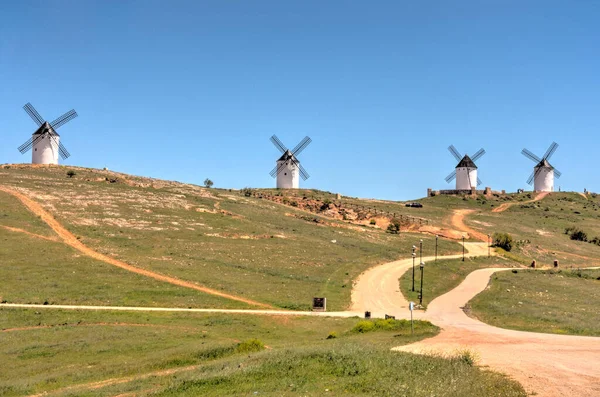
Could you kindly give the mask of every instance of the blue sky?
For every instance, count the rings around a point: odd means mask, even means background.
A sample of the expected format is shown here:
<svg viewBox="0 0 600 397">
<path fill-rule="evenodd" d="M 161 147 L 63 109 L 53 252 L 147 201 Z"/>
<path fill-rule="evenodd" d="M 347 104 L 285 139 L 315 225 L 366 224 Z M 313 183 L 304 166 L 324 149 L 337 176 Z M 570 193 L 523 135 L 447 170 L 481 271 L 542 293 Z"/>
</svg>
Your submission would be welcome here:
<svg viewBox="0 0 600 397">
<path fill-rule="evenodd" d="M 21 155 L 16 149 L 36 128 L 21 107 L 30 101 L 43 116 L 51 120 L 74 107 L 80 116 L 58 130 L 71 156 L 64 164 L 111 169 L 129 173 L 201 184 L 209 176 L 218 188 L 273 187 L 275 182 L 268 174 L 279 155 L 268 139 L 274 133 L 291 148 L 307 134 L 314 140 L 299 158 L 312 177 L 300 185 L 355 196 L 404 200 L 423 196 L 428 188 L 446 188 L 445 178 L 457 164 L 446 148 L 453 143 L 461 153 L 473 153 L 483 146 L 488 153 L 477 162 L 484 185 L 511 191 L 525 187 L 533 164 L 519 153 L 524 146 L 541 156 L 553 140 L 561 144 L 551 161 L 563 174 L 556 184 L 564 190 L 600 190 L 597 160 L 600 149 L 600 1 L 434 1 L 430 2 L 282 1 L 143 1 L 38 1 L 0 2 L 0 115 L 3 136 L 0 163 L 29 162 L 31 154 Z"/>
</svg>

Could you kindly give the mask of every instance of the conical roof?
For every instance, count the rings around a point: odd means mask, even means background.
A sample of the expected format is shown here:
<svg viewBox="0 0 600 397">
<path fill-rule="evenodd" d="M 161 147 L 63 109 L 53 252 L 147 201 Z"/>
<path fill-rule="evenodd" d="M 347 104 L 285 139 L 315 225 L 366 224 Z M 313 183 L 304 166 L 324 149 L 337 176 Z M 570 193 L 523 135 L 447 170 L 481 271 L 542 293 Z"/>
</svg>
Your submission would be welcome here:
<svg viewBox="0 0 600 397">
<path fill-rule="evenodd" d="M 51 135 L 58 136 L 60 135 L 51 127 L 51 126 L 48 122 L 44 122 L 33 134 L 34 135 L 41 135 L 47 132 Z"/>
<path fill-rule="evenodd" d="M 534 168 L 549 168 L 553 169 L 554 167 L 545 159 L 542 160 L 542 161 L 537 164 Z"/>
<path fill-rule="evenodd" d="M 286 150 L 286 152 L 276 161 L 287 161 L 292 159 L 297 163 L 299 163 L 299 160 L 294 156 L 290 150 Z"/>
<path fill-rule="evenodd" d="M 477 167 L 470 157 L 467 155 L 465 155 L 458 164 L 455 168 L 472 168 L 477 169 Z"/>
</svg>

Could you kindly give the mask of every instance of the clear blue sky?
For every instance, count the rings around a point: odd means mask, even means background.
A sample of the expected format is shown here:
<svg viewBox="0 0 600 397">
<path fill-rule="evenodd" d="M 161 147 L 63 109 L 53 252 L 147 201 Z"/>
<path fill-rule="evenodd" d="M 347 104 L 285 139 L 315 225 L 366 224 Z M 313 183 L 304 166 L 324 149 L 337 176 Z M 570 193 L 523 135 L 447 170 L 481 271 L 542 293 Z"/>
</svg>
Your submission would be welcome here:
<svg viewBox="0 0 600 397">
<path fill-rule="evenodd" d="M 201 184 L 207 176 L 219 187 L 272 187 L 276 183 L 268 174 L 279 154 L 268 139 L 274 133 L 291 148 L 307 134 L 314 140 L 299 158 L 312 177 L 300 185 L 355 196 L 406 200 L 423 196 L 427 187 L 446 188 L 445 177 L 457 163 L 446 149 L 449 143 L 470 154 L 484 146 L 488 153 L 478 162 L 484 185 L 511 191 L 525 187 L 533 164 L 519 153 L 524 146 L 541 156 L 553 140 L 561 144 L 551 162 L 564 174 L 556 183 L 564 190 L 600 190 L 598 167 L 600 120 L 600 1 L 496 1 L 368 2 L 348 1 L 0 1 L 0 115 L 2 135 L 0 163 L 30 162 L 30 152 L 22 156 L 16 149 L 36 128 L 21 106 L 30 101 L 44 117 L 51 120 L 74 107 L 80 116 L 60 129 L 63 142 L 72 155 L 64 164 L 110 169 L 135 174 Z"/>
</svg>

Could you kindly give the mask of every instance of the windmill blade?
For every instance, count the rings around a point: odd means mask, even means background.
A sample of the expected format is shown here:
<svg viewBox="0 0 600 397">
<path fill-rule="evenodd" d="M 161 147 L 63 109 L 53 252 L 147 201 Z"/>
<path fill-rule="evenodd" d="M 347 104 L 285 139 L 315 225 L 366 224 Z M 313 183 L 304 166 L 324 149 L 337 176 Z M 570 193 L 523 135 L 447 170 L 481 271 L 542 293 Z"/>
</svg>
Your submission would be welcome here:
<svg viewBox="0 0 600 397">
<path fill-rule="evenodd" d="M 298 167 L 300 175 L 301 176 L 303 180 L 307 180 L 310 176 L 303 167 L 296 159 L 292 159 L 292 162 Z"/>
<path fill-rule="evenodd" d="M 549 160 L 550 158 L 554 153 L 558 147 L 559 145 L 555 142 L 553 142 L 548 149 L 544 155 L 543 159 Z"/>
<path fill-rule="evenodd" d="M 482 147 L 481 149 L 474 154 L 471 158 L 474 163 L 476 161 L 483 156 L 486 152 Z"/>
<path fill-rule="evenodd" d="M 287 163 L 283 162 L 274 167 L 274 168 L 270 173 L 271 177 L 275 178 L 283 169 L 286 165 L 286 164 Z"/>
<path fill-rule="evenodd" d="M 462 157 L 455 147 L 452 145 L 451 144 L 448 148 L 448 149 L 451 153 L 455 157 L 457 161 L 461 161 Z"/>
<path fill-rule="evenodd" d="M 23 154 L 30 150 L 37 142 L 43 138 L 43 134 L 39 134 L 41 135 L 38 135 L 34 138 L 33 136 L 25 142 L 25 143 L 18 147 L 19 152 Z"/>
<path fill-rule="evenodd" d="M 33 137 L 30 137 L 27 141 L 20 146 L 18 147 L 18 151 L 19 151 L 23 154 L 29 150 L 33 144 Z"/>
<path fill-rule="evenodd" d="M 562 174 L 561 172 L 554 168 L 554 175 L 556 178 L 560 178 Z"/>
<path fill-rule="evenodd" d="M 306 136 L 292 151 L 292 154 L 295 156 L 301 153 L 312 141 L 310 137 Z"/>
<path fill-rule="evenodd" d="M 534 177 L 534 173 L 533 171 L 527 180 L 527 184 L 532 185 L 532 184 Z"/>
<path fill-rule="evenodd" d="M 533 153 L 527 149 L 524 148 L 521 153 L 526 157 L 530 159 L 536 163 L 536 164 L 541 162 L 543 160 L 541 159 Z"/>
<path fill-rule="evenodd" d="M 455 170 L 445 178 L 446 182 L 449 183 L 456 177 L 456 170 Z"/>
<path fill-rule="evenodd" d="M 481 184 L 483 183 L 478 177 L 477 179 L 477 186 L 483 185 Z"/>
<path fill-rule="evenodd" d="M 51 127 L 56 130 L 57 129 L 71 120 L 77 117 L 78 115 L 74 109 L 72 109 L 56 119 L 50 123 Z"/>
<path fill-rule="evenodd" d="M 273 135 L 270 139 L 271 141 L 274 145 L 282 154 L 286 152 L 287 150 L 287 149 L 283 143 L 278 139 L 276 135 Z"/>
<path fill-rule="evenodd" d="M 37 111 L 31 104 L 32 103 L 27 103 L 27 104 L 23 106 L 23 108 L 26 112 L 33 120 L 38 126 L 38 127 L 42 125 L 44 122 L 43 118 L 40 115 Z"/>
<path fill-rule="evenodd" d="M 59 154 L 62 159 L 65 160 L 69 157 L 70 157 L 70 154 L 61 142 L 58 141 L 56 136 L 54 135 L 50 135 L 50 137 L 54 143 L 56 143 L 58 146 Z"/>
</svg>

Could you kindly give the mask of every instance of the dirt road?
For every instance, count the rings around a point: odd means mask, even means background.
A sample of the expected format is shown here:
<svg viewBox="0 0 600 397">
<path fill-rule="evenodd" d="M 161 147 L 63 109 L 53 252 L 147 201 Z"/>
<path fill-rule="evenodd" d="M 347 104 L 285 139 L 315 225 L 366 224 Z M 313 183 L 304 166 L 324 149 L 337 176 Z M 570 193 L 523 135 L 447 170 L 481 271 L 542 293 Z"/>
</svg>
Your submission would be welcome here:
<svg viewBox="0 0 600 397">
<path fill-rule="evenodd" d="M 431 302 L 426 313 L 421 317 L 443 328 L 442 332 L 437 336 L 414 344 L 394 348 L 394 350 L 425 354 L 451 354 L 466 348 L 477 353 L 480 358 L 480 364 L 510 375 L 522 384 L 528 391 L 544 397 L 575 396 L 600 396 L 600 337 L 591 337 L 545 334 L 509 330 L 490 326 L 467 316 L 462 309 L 467 302 L 487 287 L 491 275 L 495 272 L 509 270 L 501 267 L 501 269 L 483 269 L 474 271 L 455 289 Z"/>
<path fill-rule="evenodd" d="M 408 308 L 409 303 L 400 291 L 398 279 L 407 271 L 412 271 L 413 262 L 411 258 L 388 263 L 368 269 L 359 276 L 353 285 L 351 311 L 361 313 L 371 311 L 373 317 L 382 317 L 386 314 L 393 315 L 397 318 L 409 318 Z M 464 244 L 467 251 L 466 257 L 488 255 L 488 247 L 486 243 L 478 243 L 468 242 Z M 424 257 L 423 260 L 426 264 L 434 261 L 435 257 Z M 459 258 L 462 254 L 445 256 L 444 259 Z M 415 261 L 415 271 L 418 271 L 419 260 L 418 257 Z"/>
<path fill-rule="evenodd" d="M 475 230 L 471 228 L 464 224 L 464 217 L 476 211 L 474 210 L 460 209 L 462 210 L 455 210 L 451 218 L 451 222 L 454 227 L 463 232 L 467 233 L 467 238 L 473 238 L 478 240 L 487 242 L 488 238 L 486 234 Z"/>
<path fill-rule="evenodd" d="M 492 212 L 497 213 L 502 212 L 513 206 L 517 204 L 522 205 L 520 204 L 525 204 L 534 202 L 542 200 L 546 196 L 551 193 L 549 192 L 541 192 L 537 194 L 537 196 L 533 199 L 528 201 L 522 202 L 516 202 L 504 203 L 493 209 Z"/>
<path fill-rule="evenodd" d="M 233 300 L 243 302 L 250 305 L 268 308 L 274 308 L 270 305 L 247 299 L 229 294 L 187 281 L 155 272 L 133 266 L 124 262 L 100 253 L 88 247 L 81 242 L 48 213 L 41 205 L 14 189 L 3 186 L 0 186 L 0 190 L 12 195 L 18 199 L 33 213 L 41 218 L 60 238 L 64 243 L 79 251 L 85 255 L 125 270 L 171 284 L 187 288 Z"/>
</svg>

